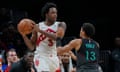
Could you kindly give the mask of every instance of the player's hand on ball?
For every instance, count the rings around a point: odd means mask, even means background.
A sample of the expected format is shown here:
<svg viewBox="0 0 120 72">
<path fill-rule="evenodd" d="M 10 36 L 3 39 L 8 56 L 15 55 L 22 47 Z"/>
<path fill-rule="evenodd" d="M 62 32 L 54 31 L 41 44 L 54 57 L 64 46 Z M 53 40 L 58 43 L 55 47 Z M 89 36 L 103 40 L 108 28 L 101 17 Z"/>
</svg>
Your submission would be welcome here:
<svg viewBox="0 0 120 72">
<path fill-rule="evenodd" d="M 39 26 L 36 24 L 35 26 L 34 24 L 34 28 L 33 31 L 39 32 L 40 30 Z"/>
</svg>

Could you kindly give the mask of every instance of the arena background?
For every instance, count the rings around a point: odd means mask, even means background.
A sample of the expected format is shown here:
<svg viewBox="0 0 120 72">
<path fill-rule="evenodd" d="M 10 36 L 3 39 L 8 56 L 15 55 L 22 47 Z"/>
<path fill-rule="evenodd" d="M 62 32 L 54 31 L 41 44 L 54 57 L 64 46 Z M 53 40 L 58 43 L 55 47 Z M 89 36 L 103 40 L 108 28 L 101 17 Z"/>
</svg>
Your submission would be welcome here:
<svg viewBox="0 0 120 72">
<path fill-rule="evenodd" d="M 16 26 L 18 22 L 21 18 L 27 17 L 32 19 L 38 23 L 40 21 L 42 21 L 41 14 L 41 9 L 43 5 L 47 2 L 53 2 L 57 4 L 58 10 L 58 20 L 63 21 L 65 21 L 67 24 L 67 30 L 65 36 L 66 37 L 79 37 L 79 30 L 83 22 L 89 22 L 93 23 L 96 27 L 96 33 L 94 37 L 93 38 L 100 43 L 100 49 L 103 50 L 112 50 L 114 47 L 114 38 L 118 36 L 120 36 L 119 19 L 120 12 L 119 10 L 120 6 L 119 2 L 115 1 L 96 0 L 1 0 L 0 3 L 1 8 L 8 8 L 6 9 L 10 10 L 11 19 L 14 23 Z"/>
</svg>

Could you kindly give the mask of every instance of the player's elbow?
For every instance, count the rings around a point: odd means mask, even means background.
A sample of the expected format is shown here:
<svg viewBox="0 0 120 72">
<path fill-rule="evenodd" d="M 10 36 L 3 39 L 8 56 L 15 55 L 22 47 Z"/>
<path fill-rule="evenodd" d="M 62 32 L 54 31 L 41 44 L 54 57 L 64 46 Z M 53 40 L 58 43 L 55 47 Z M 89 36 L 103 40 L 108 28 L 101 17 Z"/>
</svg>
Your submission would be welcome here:
<svg viewBox="0 0 120 72">
<path fill-rule="evenodd" d="M 57 32 L 57 37 L 63 38 L 65 34 L 65 33 L 64 29 L 60 28 L 59 28 Z"/>
<path fill-rule="evenodd" d="M 30 44 L 29 46 L 28 44 L 28 49 L 31 51 L 35 51 L 35 46 L 36 48 L 35 44 Z"/>
</svg>

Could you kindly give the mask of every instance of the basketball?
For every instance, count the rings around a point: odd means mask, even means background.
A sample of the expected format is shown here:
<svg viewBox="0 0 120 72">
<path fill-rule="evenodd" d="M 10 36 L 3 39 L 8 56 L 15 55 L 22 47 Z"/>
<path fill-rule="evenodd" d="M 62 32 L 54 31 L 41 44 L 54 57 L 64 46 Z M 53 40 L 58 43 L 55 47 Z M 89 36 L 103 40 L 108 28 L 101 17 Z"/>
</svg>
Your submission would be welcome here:
<svg viewBox="0 0 120 72">
<path fill-rule="evenodd" d="M 33 29 L 33 25 L 35 25 L 35 22 L 33 20 L 29 19 L 24 19 L 20 20 L 20 21 L 17 26 L 19 32 L 26 35 L 26 34 L 30 34 L 31 33 Z"/>
</svg>

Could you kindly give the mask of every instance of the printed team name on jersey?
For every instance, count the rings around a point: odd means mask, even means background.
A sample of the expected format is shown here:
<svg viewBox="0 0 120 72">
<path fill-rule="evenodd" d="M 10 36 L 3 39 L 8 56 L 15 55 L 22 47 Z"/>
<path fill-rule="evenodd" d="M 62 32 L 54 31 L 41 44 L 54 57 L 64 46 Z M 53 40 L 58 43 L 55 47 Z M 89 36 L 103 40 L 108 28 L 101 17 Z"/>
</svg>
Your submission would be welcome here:
<svg viewBox="0 0 120 72">
<path fill-rule="evenodd" d="M 85 43 L 86 48 L 95 48 L 95 44 L 91 44 L 87 43 L 86 45 Z"/>
<path fill-rule="evenodd" d="M 47 37 L 43 34 L 41 34 L 38 38 L 36 44 L 39 45 L 41 41 L 45 40 Z M 52 46 L 53 44 L 53 40 L 49 38 L 48 38 L 47 42 L 48 40 L 48 46 Z M 44 31 L 51 33 L 57 33 L 55 31 L 49 28 L 48 29 Z"/>
</svg>

